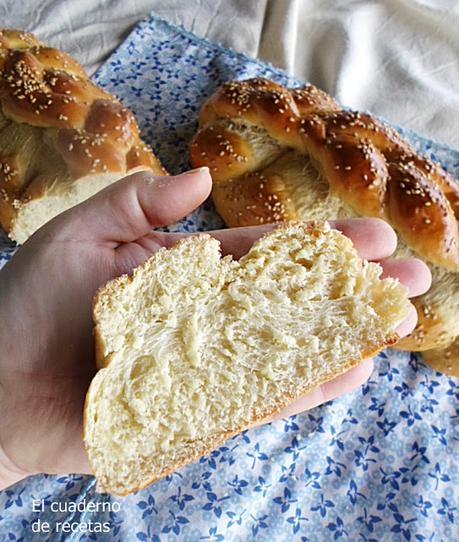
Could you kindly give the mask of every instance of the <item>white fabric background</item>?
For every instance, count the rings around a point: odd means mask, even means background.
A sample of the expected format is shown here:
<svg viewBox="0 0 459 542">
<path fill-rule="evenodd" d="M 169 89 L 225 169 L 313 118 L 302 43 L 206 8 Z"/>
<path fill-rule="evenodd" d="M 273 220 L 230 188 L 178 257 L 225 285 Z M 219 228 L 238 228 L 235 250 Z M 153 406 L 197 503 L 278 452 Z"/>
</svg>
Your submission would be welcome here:
<svg viewBox="0 0 459 542">
<path fill-rule="evenodd" d="M 367 109 L 395 123 L 459 148 L 459 53 L 459 1 L 453 0 L 159 0 L 0 0 L 0 16 L 3 26 L 27 29 L 35 33 L 42 39 L 74 55 L 92 73 L 123 39 L 138 20 L 146 16 L 151 10 L 199 35 L 272 63 L 303 79 L 314 83 L 337 97 L 341 103 L 356 108 Z"/>
</svg>

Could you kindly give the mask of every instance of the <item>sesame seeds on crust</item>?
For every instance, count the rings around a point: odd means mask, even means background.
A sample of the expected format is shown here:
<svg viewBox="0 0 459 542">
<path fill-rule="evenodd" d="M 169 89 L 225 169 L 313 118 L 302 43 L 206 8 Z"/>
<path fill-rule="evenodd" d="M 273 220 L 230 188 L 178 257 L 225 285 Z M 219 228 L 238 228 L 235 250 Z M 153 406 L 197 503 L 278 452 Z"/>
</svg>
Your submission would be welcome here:
<svg viewBox="0 0 459 542">
<path fill-rule="evenodd" d="M 332 98 L 312 85 L 297 89 L 290 89 L 266 79 L 257 78 L 243 81 L 231 81 L 226 83 L 211 96 L 201 111 L 200 129 L 191 147 L 193 156 L 199 156 L 199 165 L 209 165 L 218 182 L 225 182 L 229 175 L 238 182 L 246 182 L 245 172 L 255 172 L 266 165 L 266 156 L 260 148 L 274 142 L 285 151 L 292 149 L 309 157 L 320 167 L 331 186 L 356 212 L 364 216 L 379 216 L 388 220 L 411 247 L 427 260 L 450 269 L 459 270 L 459 231 L 456 217 L 459 217 L 459 187 L 439 165 L 421 156 L 392 128 L 365 112 L 343 110 Z M 237 126 L 253 126 L 264 134 L 255 148 L 250 141 L 246 141 L 245 157 L 252 153 L 249 160 L 243 161 L 235 169 L 234 150 L 224 132 L 218 131 L 218 138 L 211 136 L 213 128 L 219 124 L 221 118 Z M 244 203 L 245 208 L 236 212 L 254 214 L 250 203 Z M 420 237 L 421 231 L 429 232 L 429 238 Z M 244 141 L 244 130 L 239 130 L 240 139 Z M 266 205 L 273 203 L 266 195 Z M 201 136 L 206 131 L 205 143 Z"/>
<path fill-rule="evenodd" d="M 150 149 L 142 143 L 134 116 L 113 96 L 90 81 L 79 63 L 63 52 L 44 45 L 31 34 L 12 30 L 0 30 L 0 114 L 17 133 L 18 144 L 26 144 L 29 151 L 6 144 L 7 150 L 0 147 L 0 153 L 7 152 L 8 156 L 2 158 L 0 166 L 0 198 L 10 206 L 9 215 L 16 216 L 18 210 L 24 204 L 25 193 L 39 186 L 49 177 L 51 185 L 45 190 L 58 190 L 59 183 L 94 174 L 112 172 L 120 177 L 135 168 L 151 169 L 157 173 L 165 173 Z M 57 154 L 54 166 L 45 160 L 33 161 L 26 158 L 31 154 L 39 151 L 43 154 Z M 16 160 L 20 166 L 13 171 L 12 165 Z M 8 230 L 10 222 L 4 220 L 3 226 Z"/>
</svg>

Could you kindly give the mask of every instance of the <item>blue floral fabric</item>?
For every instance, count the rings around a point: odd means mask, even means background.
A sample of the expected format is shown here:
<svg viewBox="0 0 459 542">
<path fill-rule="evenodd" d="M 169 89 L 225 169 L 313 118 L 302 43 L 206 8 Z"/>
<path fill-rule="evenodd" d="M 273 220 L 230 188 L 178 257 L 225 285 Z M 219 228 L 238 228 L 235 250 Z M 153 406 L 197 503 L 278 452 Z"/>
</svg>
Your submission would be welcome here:
<svg viewBox="0 0 459 542">
<path fill-rule="evenodd" d="M 118 499 L 94 492 L 94 478 L 75 475 L 32 477 L 0 493 L 0 540 L 23 541 L 147 541 L 156 542 L 189 541 L 282 541 L 319 542 L 337 540 L 370 542 L 393 541 L 459 541 L 459 382 L 438 373 L 423 364 L 421 356 L 388 350 L 378 356 L 372 378 L 356 392 L 300 415 L 242 433 L 192 465 L 182 469 L 137 494 Z M 203 101 L 223 80 L 261 75 L 292 86 L 300 83 L 279 70 L 202 40 L 153 16 L 139 25 L 96 75 L 97 82 L 118 96 L 137 115 L 143 135 L 172 174 L 187 169 L 187 145 L 196 128 L 198 112 Z M 438 160 L 454 175 L 459 178 L 459 153 L 409 132 L 402 131 L 420 151 Z M 107 524 L 109 533 L 86 532 L 34 534 L 32 528 L 38 518 L 54 526 L 60 521 Z M 210 204 L 206 204 L 171 229 L 194 231 L 223 226 Z M 119 503 L 119 511 L 51 512 L 51 503 Z M 0 241 L 0 261 L 6 261 L 15 249 L 3 236 Z M 44 499 L 44 512 L 33 512 L 32 499 Z"/>
</svg>

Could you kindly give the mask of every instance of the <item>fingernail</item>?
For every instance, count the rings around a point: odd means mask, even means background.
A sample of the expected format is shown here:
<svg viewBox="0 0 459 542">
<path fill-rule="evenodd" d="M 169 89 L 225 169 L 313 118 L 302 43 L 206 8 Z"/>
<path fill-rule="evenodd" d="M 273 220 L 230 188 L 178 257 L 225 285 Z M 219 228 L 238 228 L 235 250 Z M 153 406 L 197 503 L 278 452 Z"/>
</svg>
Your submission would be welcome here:
<svg viewBox="0 0 459 542">
<path fill-rule="evenodd" d="M 183 172 L 183 174 L 194 173 L 201 172 L 205 172 L 209 173 L 209 169 L 207 166 L 203 166 L 203 167 L 196 168 L 185 172 Z"/>
</svg>

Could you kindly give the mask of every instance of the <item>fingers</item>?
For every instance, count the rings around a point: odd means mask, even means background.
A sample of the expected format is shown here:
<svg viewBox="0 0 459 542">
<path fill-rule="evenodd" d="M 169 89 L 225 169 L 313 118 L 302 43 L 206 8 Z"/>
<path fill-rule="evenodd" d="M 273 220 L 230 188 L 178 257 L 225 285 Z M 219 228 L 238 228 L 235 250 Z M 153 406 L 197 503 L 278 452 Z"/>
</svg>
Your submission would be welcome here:
<svg viewBox="0 0 459 542">
<path fill-rule="evenodd" d="M 328 221 L 330 225 L 351 239 L 356 249 L 361 257 L 370 260 L 380 260 L 389 256 L 394 252 L 397 244 L 397 238 L 393 229 L 383 220 L 376 218 L 356 218 L 332 221 Z M 236 228 L 208 232 L 221 242 L 223 255 L 232 254 L 235 258 L 239 258 L 247 252 L 256 240 L 269 231 L 277 227 L 277 223 L 268 225 Z M 169 247 L 188 234 L 174 233 L 167 233 L 162 238 L 164 245 Z"/>
<path fill-rule="evenodd" d="M 376 218 L 354 218 L 350 219 L 328 221 L 332 227 L 338 230 L 351 239 L 360 256 L 368 260 L 378 260 L 389 257 L 395 251 L 397 244 L 397 238 L 393 229 L 383 220 Z"/>
<path fill-rule="evenodd" d="M 406 286 L 410 297 L 418 296 L 426 292 L 430 287 L 432 278 L 430 270 L 426 264 L 420 260 L 415 258 L 405 259 L 389 259 L 379 262 L 383 269 L 382 277 L 388 277 L 397 278 L 402 284 Z M 396 332 L 401 338 L 412 332 L 416 326 L 418 317 L 415 307 L 411 305 L 409 313 L 402 323 L 396 328 Z"/>
<path fill-rule="evenodd" d="M 378 260 L 391 255 L 396 248 L 397 240 L 395 232 L 386 222 L 376 218 L 357 218 L 332 221 L 328 221 L 333 228 L 337 229 L 352 240 L 355 247 L 361 257 L 370 260 Z M 278 226 L 278 224 L 268 224 L 262 226 L 242 227 L 208 232 L 221 242 L 223 255 L 232 254 L 235 258 L 239 258 L 248 252 L 253 243 L 263 235 Z M 171 246 L 180 239 L 187 235 L 178 233 L 165 234 L 164 241 L 167 246 Z"/>
<path fill-rule="evenodd" d="M 343 374 L 313 390 L 303 397 L 291 403 L 280 412 L 261 423 L 265 423 L 297 414 L 315 407 L 358 388 L 369 379 L 373 370 L 373 359 L 367 359 L 357 366 Z"/>
<path fill-rule="evenodd" d="M 401 339 L 402 338 L 410 334 L 415 328 L 418 320 L 418 316 L 416 308 L 411 303 L 410 311 L 405 319 L 399 325 L 395 330 Z"/>
<path fill-rule="evenodd" d="M 193 210 L 207 198 L 211 189 L 211 179 L 208 168 L 201 168 L 173 177 L 155 177 L 147 172 L 136 173 L 117 182 L 59 217 L 60 225 L 65 236 L 69 234 L 74 238 L 103 242 L 124 243 L 133 241 L 147 234 L 152 228 L 175 222 Z"/>
<path fill-rule="evenodd" d="M 383 272 L 382 277 L 391 277 L 398 278 L 401 283 L 405 285 L 408 289 L 410 297 L 414 297 L 424 293 L 431 287 L 432 278 L 430 270 L 424 262 L 415 258 L 407 258 L 403 259 L 390 259 L 379 262 L 383 268 Z"/>
</svg>

